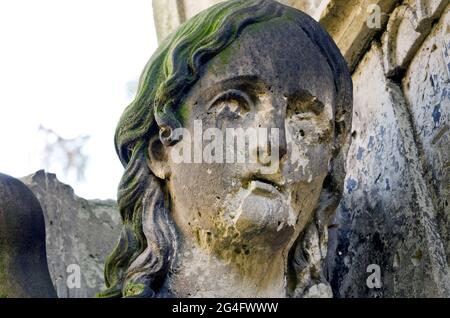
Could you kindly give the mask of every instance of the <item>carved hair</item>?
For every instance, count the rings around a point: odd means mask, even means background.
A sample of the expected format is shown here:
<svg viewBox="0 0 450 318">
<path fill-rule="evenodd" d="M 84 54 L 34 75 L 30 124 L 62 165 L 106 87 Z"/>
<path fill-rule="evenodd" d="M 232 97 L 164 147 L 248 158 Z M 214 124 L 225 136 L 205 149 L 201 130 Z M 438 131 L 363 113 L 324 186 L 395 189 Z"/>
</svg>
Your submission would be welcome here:
<svg viewBox="0 0 450 318">
<path fill-rule="evenodd" d="M 344 60 L 332 40 L 314 20 L 299 11 L 270 0 L 254 0 L 240 1 L 234 0 L 224 2 L 211 7 L 192 18 L 181 26 L 163 42 L 147 64 L 141 76 L 136 98 L 125 110 L 116 129 L 115 138 L 116 150 L 125 170 L 119 185 L 118 194 L 118 203 L 123 224 L 122 231 L 117 245 L 106 261 L 105 276 L 107 290 L 100 294 L 101 297 L 150 297 L 165 296 L 161 288 L 177 252 L 175 226 L 170 216 L 170 198 L 164 182 L 153 175 L 149 168 L 148 146 L 150 138 L 165 128 L 175 128 L 181 126 L 183 112 L 179 108 L 181 99 L 201 76 L 202 67 L 213 57 L 237 39 L 246 26 L 278 18 L 288 18 L 302 29 L 298 31 L 307 35 L 326 59 L 334 75 L 337 100 L 335 112 L 335 150 L 325 193 L 339 199 L 345 173 L 342 166 L 346 151 L 343 145 L 347 144 L 351 118 L 351 102 L 352 96 L 351 79 Z M 301 257 L 296 257 L 294 252 L 292 261 L 294 273 L 298 273 L 305 268 L 301 263 Z"/>
</svg>

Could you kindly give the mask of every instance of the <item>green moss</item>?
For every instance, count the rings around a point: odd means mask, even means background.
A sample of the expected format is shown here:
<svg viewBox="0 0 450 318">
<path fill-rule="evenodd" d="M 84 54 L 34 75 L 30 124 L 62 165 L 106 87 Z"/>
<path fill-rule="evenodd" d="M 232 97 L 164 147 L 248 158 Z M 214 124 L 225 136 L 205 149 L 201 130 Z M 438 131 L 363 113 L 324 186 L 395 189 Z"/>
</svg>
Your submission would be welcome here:
<svg viewBox="0 0 450 318">
<path fill-rule="evenodd" d="M 184 121 L 189 117 L 190 109 L 181 103 L 186 94 L 200 77 L 205 64 L 219 53 L 224 66 L 230 61 L 232 50 L 226 50 L 234 41 L 239 49 L 238 39 L 240 31 L 252 24 L 273 19 L 283 13 L 274 9 L 274 2 L 262 2 L 258 0 L 237 0 L 222 2 L 205 10 L 187 21 L 162 43 L 146 66 L 141 76 L 135 100 L 126 108 L 117 126 L 115 137 L 116 150 L 122 163 L 126 168 L 120 187 L 118 200 L 120 212 L 124 223 L 124 229 L 119 242 L 113 252 L 106 261 L 105 274 L 108 290 L 100 295 L 120 296 L 122 290 L 121 285 L 124 281 L 127 268 L 145 248 L 141 217 L 143 208 L 141 204 L 143 195 L 142 185 L 146 184 L 144 171 L 145 163 L 146 144 L 152 133 L 159 131 L 155 127 L 155 114 L 167 114 L 167 124 L 175 117 Z M 128 285 L 123 295 L 135 295 L 144 291 L 144 285 Z M 228 250 L 233 251 L 232 244 L 239 244 L 229 235 L 225 241 Z M 160 275 L 165 273 L 151 271 L 151 276 Z M 204 241 L 208 244 L 213 240 L 209 238 Z M 164 229 L 169 228 L 170 224 L 164 224 Z M 229 234 L 225 227 L 224 235 Z"/>
<path fill-rule="evenodd" d="M 182 121 L 182 123 L 186 123 L 189 117 L 190 111 L 189 112 L 189 108 L 184 102 L 179 109 L 179 111 L 178 109 L 179 115 Z"/>
<path fill-rule="evenodd" d="M 229 64 L 233 51 L 232 47 L 233 46 L 229 47 L 220 52 L 217 56 L 217 58 L 223 66 L 225 66 Z M 236 43 L 238 43 L 237 41 Z"/>
<path fill-rule="evenodd" d="M 145 287 L 143 284 L 138 284 L 128 283 L 123 293 L 124 298 L 125 297 L 136 296 L 140 294 L 144 291 Z"/>
</svg>

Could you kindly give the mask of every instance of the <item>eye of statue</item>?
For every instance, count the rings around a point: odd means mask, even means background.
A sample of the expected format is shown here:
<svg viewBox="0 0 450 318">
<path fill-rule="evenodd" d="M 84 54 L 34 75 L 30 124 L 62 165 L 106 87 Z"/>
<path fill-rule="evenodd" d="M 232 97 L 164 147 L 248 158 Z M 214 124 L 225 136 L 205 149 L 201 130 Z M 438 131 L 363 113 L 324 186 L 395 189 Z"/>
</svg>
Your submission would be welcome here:
<svg viewBox="0 0 450 318">
<path fill-rule="evenodd" d="M 288 107 L 287 111 L 288 117 L 294 117 L 301 120 L 305 119 L 309 119 L 322 113 L 324 109 L 324 104 L 315 97 L 308 93 L 300 94 L 288 98 Z"/>
<path fill-rule="evenodd" d="M 253 104 L 252 100 L 248 94 L 240 90 L 234 89 L 230 89 L 224 92 L 223 92 L 216 96 L 210 104 L 209 109 L 216 107 L 220 110 L 228 108 L 231 111 L 238 113 L 244 113 L 248 112 L 252 108 Z"/>
</svg>

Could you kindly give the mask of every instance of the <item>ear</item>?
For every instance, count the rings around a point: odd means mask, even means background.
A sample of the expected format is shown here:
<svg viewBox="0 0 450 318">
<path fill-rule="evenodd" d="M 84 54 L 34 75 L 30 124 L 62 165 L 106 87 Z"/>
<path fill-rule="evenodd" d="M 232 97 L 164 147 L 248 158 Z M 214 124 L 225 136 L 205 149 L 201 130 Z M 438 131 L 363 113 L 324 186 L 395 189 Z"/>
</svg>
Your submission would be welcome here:
<svg viewBox="0 0 450 318">
<path fill-rule="evenodd" d="M 160 136 L 156 135 L 150 139 L 148 150 L 149 160 L 148 164 L 150 169 L 154 175 L 160 179 L 168 179 L 170 175 L 170 169 L 168 161 L 168 147 L 164 145 L 161 141 Z"/>
</svg>

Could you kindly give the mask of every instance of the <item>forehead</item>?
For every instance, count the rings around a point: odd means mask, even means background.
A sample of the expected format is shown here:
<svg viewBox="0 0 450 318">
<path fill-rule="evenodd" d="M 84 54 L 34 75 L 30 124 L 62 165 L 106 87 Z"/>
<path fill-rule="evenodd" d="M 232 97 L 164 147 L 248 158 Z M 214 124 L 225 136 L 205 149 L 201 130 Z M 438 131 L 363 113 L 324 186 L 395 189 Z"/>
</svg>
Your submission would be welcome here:
<svg viewBox="0 0 450 318">
<path fill-rule="evenodd" d="M 203 88 L 237 77 L 246 77 L 257 78 L 273 90 L 286 96 L 294 94 L 300 91 L 307 91 L 324 103 L 333 104 L 335 97 L 335 86 L 332 72 L 328 63 L 317 47 L 299 26 L 281 17 L 269 21 L 247 26 L 238 38 L 228 47 L 217 55 L 207 63 L 202 75 L 196 85 Z"/>
</svg>

